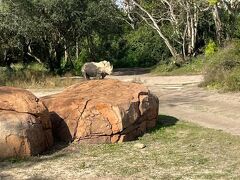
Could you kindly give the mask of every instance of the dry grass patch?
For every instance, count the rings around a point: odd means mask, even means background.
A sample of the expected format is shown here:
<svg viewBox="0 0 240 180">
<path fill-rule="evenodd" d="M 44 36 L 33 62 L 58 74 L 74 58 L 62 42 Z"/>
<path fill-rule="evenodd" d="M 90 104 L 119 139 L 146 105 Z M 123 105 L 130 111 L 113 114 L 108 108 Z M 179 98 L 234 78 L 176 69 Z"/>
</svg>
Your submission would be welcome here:
<svg viewBox="0 0 240 180">
<path fill-rule="evenodd" d="M 40 89 L 47 88 L 66 87 L 81 81 L 84 79 L 78 77 L 74 77 L 70 74 L 63 77 L 62 77 L 45 72 L 37 71 L 25 70 L 21 70 L 23 71 L 13 71 L 7 72 L 0 71 L 0 85 L 3 86 L 10 86 L 24 88 L 35 89 L 42 88 Z"/>
</svg>

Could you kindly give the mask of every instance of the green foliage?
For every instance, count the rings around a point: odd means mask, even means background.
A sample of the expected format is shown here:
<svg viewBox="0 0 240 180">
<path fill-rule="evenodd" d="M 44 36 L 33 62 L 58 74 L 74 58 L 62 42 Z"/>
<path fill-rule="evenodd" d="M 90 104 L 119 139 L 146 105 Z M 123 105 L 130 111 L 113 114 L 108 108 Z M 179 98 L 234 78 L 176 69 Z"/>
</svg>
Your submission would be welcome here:
<svg viewBox="0 0 240 180">
<path fill-rule="evenodd" d="M 161 63 L 157 65 L 153 68 L 152 72 L 153 74 L 162 75 L 170 75 L 173 71 L 177 69 L 177 67 L 173 64 Z"/>
<path fill-rule="evenodd" d="M 235 28 L 234 34 L 236 37 L 240 39 L 240 16 L 238 16 L 236 21 L 235 24 L 234 28 Z"/>
<path fill-rule="evenodd" d="M 14 0 L 13 2 L 7 1 L 3 1 L 0 6 L 0 21 L 1 19 L 0 30 L 1 37 L 0 40 L 0 49 L 1 65 L 7 65 L 15 62 L 22 62 L 26 65 L 39 59 L 53 72 L 61 73 L 65 71 L 61 68 L 65 67 L 69 70 L 68 62 L 61 62 L 66 50 L 71 60 L 76 59 L 75 54 L 76 54 L 74 44 L 79 43 L 79 49 L 90 50 L 90 56 L 92 60 L 97 60 L 101 58 L 105 59 L 106 54 L 98 53 L 102 52 L 101 47 L 115 37 L 122 33 L 122 27 L 123 21 L 118 18 L 117 17 L 120 11 L 112 1 L 108 0 L 104 1 L 86 0 L 81 1 L 77 0 L 61 1 L 63 0 L 52 0 L 48 1 L 42 0 L 37 1 L 21 0 Z M 98 40 L 94 38 L 99 37 L 99 45 L 97 44 Z M 6 51 L 7 57 L 3 58 L 5 53 Z M 7 11 L 4 7 L 7 6 Z"/>
<path fill-rule="evenodd" d="M 208 0 L 208 2 L 210 5 L 214 5 L 218 3 L 220 1 L 218 0 Z"/>
<path fill-rule="evenodd" d="M 89 56 L 86 50 L 82 50 L 79 56 L 79 58 L 74 61 L 74 74 L 79 75 L 81 75 L 81 69 L 84 64 L 89 57 L 87 56 Z"/>
<path fill-rule="evenodd" d="M 11 64 L 11 68 L 15 71 L 19 71 L 24 69 L 24 67 L 23 63 L 14 63 L 16 64 Z"/>
<path fill-rule="evenodd" d="M 224 85 L 226 90 L 231 91 L 240 91 L 240 67 L 238 67 L 234 69 L 229 75 L 229 76 L 226 77 L 225 83 Z"/>
<path fill-rule="evenodd" d="M 149 67 L 160 63 L 162 66 L 159 71 L 171 71 L 179 68 L 163 65 L 165 61 L 168 64 L 171 59 L 169 50 L 166 46 L 163 40 L 155 30 L 149 26 L 139 21 L 140 16 L 135 16 L 134 12 L 131 14 L 133 19 L 134 29 L 131 29 L 129 25 L 126 21 L 130 22 L 125 13 L 111 0 L 98 1 L 94 0 L 70 0 L 66 1 L 60 0 L 11 0 L 13 1 L 2 0 L 0 6 L 0 65 L 9 68 L 11 64 L 23 64 L 24 67 L 14 65 L 13 70 L 18 70 L 27 68 L 36 71 L 49 71 L 53 73 L 61 75 L 67 72 L 73 72 L 79 75 L 82 64 L 87 61 L 99 61 L 103 59 L 107 59 L 113 63 L 115 67 Z M 198 1 L 194 2 L 199 10 L 199 20 L 196 47 L 192 52 L 185 52 L 190 56 L 196 53 L 201 53 L 206 46 L 205 53 L 207 59 L 214 55 L 217 47 L 214 41 L 206 42 L 210 39 L 216 40 L 215 26 L 211 8 L 207 11 L 200 11 L 210 5 L 219 4 L 219 13 L 223 26 L 223 36 L 231 38 L 240 38 L 240 26 L 239 9 L 235 8 L 230 14 L 218 0 L 210 0 L 206 1 Z M 168 21 L 166 10 L 169 5 L 160 3 L 156 0 L 146 1 L 138 1 L 147 11 L 164 15 L 163 19 L 167 19 L 162 23 L 158 23 L 161 30 L 178 54 L 182 54 L 184 42 L 187 51 L 190 39 L 187 35 L 183 44 L 183 34 L 186 35 L 184 22 L 186 18 L 186 14 L 184 8 L 179 1 L 171 1 L 178 23 L 174 25 Z M 190 62 L 184 66 L 187 72 L 193 71 L 194 67 L 190 66 L 194 63 Z M 189 12 L 195 11 L 194 6 L 190 6 Z M 64 61 L 64 54 L 68 54 L 68 59 Z M 35 63 L 41 61 L 44 65 L 36 65 Z M 76 52 L 80 51 L 79 59 L 76 55 Z M 176 71 L 183 71 L 183 68 Z"/>
<path fill-rule="evenodd" d="M 45 66 L 44 64 L 35 63 L 31 63 L 29 64 L 28 64 L 26 68 L 32 71 L 37 72 L 44 72 L 42 73 L 47 72 L 48 72 L 48 70 Z"/>
<path fill-rule="evenodd" d="M 230 43 L 224 48 L 221 49 L 210 58 L 206 69 L 204 81 L 203 85 L 206 86 L 212 87 L 221 88 L 225 90 L 235 91 L 239 90 L 240 86 L 239 82 L 240 60 L 240 41 L 238 40 L 237 40 Z"/>
<path fill-rule="evenodd" d="M 140 26 L 136 31 L 132 31 L 127 34 L 124 38 L 125 49 L 125 53 L 123 55 L 119 60 L 115 62 L 115 66 L 117 67 L 121 66 L 122 67 L 149 67 L 154 65 L 160 61 L 167 59 L 170 55 L 168 50 L 165 47 L 165 46 L 161 40 L 158 36 L 155 31 L 146 26 Z"/>
<path fill-rule="evenodd" d="M 204 60 L 205 60 L 204 56 L 198 56 L 197 58 L 193 58 L 186 63 L 185 63 L 180 67 L 178 67 L 172 63 L 161 63 L 154 67 L 152 71 L 153 74 L 162 75 L 189 75 L 200 74 L 203 72 L 204 66 Z"/>
<path fill-rule="evenodd" d="M 214 41 L 210 40 L 208 44 L 206 45 L 205 52 L 205 56 L 208 58 L 212 56 L 213 54 L 214 56 L 214 54 L 217 50 L 218 49 L 217 45 Z"/>
</svg>

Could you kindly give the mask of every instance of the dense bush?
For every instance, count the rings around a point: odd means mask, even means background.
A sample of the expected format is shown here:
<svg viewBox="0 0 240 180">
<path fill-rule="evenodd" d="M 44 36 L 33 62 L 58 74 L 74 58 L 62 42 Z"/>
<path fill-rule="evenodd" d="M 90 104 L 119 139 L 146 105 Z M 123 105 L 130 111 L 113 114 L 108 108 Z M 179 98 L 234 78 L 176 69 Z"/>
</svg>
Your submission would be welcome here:
<svg viewBox="0 0 240 180">
<path fill-rule="evenodd" d="M 230 76 L 227 76 L 225 83 L 225 89 L 231 91 L 240 91 L 240 67 L 236 68 L 228 75 Z"/>
<path fill-rule="evenodd" d="M 227 43 L 226 47 L 222 48 L 212 56 L 208 59 L 208 64 L 206 67 L 204 81 L 203 85 L 213 87 L 222 88 L 226 90 L 236 91 L 240 89 L 240 43 L 239 39 L 229 43 Z"/>
<path fill-rule="evenodd" d="M 205 57 L 203 55 L 199 55 L 198 57 L 191 58 L 191 59 L 184 63 L 179 67 L 172 63 L 161 62 L 152 69 L 152 73 L 154 74 L 161 75 L 191 75 L 202 74 L 202 72 L 204 68 L 205 61 Z M 170 62 L 173 60 L 169 60 Z"/>
<path fill-rule="evenodd" d="M 169 52 L 165 47 L 162 40 L 160 38 L 159 40 L 159 35 L 157 35 L 155 31 L 146 26 L 141 26 L 135 31 L 131 31 L 130 33 L 125 36 L 126 44 L 126 50 L 125 54 L 116 65 L 118 66 L 133 67 L 148 67 L 152 66 L 156 64 L 160 61 L 166 59 L 170 56 Z"/>
<path fill-rule="evenodd" d="M 205 55 L 207 58 L 213 55 L 214 55 L 214 54 L 217 50 L 217 46 L 215 42 L 212 40 L 210 40 L 208 44 L 206 46 L 205 51 Z"/>
</svg>

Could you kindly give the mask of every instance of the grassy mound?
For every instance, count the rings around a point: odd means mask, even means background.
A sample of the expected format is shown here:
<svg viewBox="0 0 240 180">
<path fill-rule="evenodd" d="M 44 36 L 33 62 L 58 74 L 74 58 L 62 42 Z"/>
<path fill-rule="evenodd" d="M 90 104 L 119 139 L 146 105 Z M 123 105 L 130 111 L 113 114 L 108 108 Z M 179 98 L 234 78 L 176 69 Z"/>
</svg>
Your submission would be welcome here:
<svg viewBox="0 0 240 180">
<path fill-rule="evenodd" d="M 209 57 L 207 66 L 206 67 L 204 77 L 204 81 L 202 85 L 208 87 L 216 89 L 222 89 L 226 91 L 240 91 L 240 41 L 233 41 L 235 42 L 228 43 L 225 48 L 220 49 L 215 53 L 213 55 Z"/>
<path fill-rule="evenodd" d="M 177 67 L 177 66 L 171 63 L 167 64 L 165 63 L 161 63 L 155 66 L 152 70 L 152 74 L 159 75 L 164 75 L 168 76 L 177 75 L 195 75 L 202 74 L 203 69 L 205 60 L 204 56 L 198 56 L 197 58 L 193 58 L 189 61 L 181 66 L 182 67 Z"/>
</svg>

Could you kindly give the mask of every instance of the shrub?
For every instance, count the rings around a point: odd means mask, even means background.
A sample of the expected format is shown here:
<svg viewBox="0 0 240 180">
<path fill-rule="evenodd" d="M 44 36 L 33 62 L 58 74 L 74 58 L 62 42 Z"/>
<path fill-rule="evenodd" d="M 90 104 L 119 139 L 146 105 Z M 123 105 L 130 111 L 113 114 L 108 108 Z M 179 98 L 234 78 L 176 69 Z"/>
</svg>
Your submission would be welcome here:
<svg viewBox="0 0 240 180">
<path fill-rule="evenodd" d="M 84 64 L 89 58 L 88 52 L 84 49 L 80 52 L 79 57 L 79 58 L 75 60 L 73 64 L 74 66 L 74 74 L 77 75 L 81 75 L 81 69 Z"/>
<path fill-rule="evenodd" d="M 11 64 L 11 68 L 15 71 L 18 71 L 24 69 L 24 67 L 23 63 L 14 63 L 16 64 Z"/>
<path fill-rule="evenodd" d="M 162 62 L 158 64 L 158 65 L 153 68 L 152 73 L 160 75 L 178 75 L 195 74 L 201 74 L 203 70 L 204 64 L 204 56 L 198 56 L 198 57 L 190 59 L 185 63 L 181 65 L 183 66 L 177 67 L 175 64 L 171 63 Z M 167 60 L 171 62 L 173 60 Z"/>
<path fill-rule="evenodd" d="M 240 89 L 239 79 L 240 79 L 240 48 L 240 42 L 239 40 L 235 40 L 234 42 L 228 43 L 226 47 L 219 50 L 219 51 L 209 58 L 209 63 L 208 61 L 207 67 L 205 71 L 204 81 L 202 85 L 207 86 L 215 87 L 224 89 L 225 90 L 236 91 Z"/>
<path fill-rule="evenodd" d="M 210 40 L 208 44 L 206 45 L 205 52 L 205 56 L 208 58 L 212 56 L 213 54 L 214 56 L 214 54 L 217 50 L 217 46 L 215 42 L 211 40 Z"/>
<path fill-rule="evenodd" d="M 114 62 L 114 67 L 150 67 L 157 64 L 157 63 L 170 57 L 169 51 L 166 47 L 162 40 L 160 39 L 158 34 L 153 30 L 146 26 L 142 26 L 135 30 L 137 31 L 132 31 L 128 33 L 127 34 L 124 38 L 124 43 L 123 47 L 119 44 L 120 48 L 123 48 L 122 52 L 121 56 L 117 57 L 115 61 Z"/>
<path fill-rule="evenodd" d="M 28 65 L 27 64 L 27 68 L 25 68 L 33 72 L 47 72 L 48 70 L 45 66 L 44 64 L 36 63 L 32 63 Z"/>
<path fill-rule="evenodd" d="M 165 63 L 161 63 L 156 66 L 155 67 L 152 71 L 152 73 L 162 75 L 166 75 L 171 72 L 175 69 L 177 68 L 174 64 L 168 63 L 170 64 Z"/>
<path fill-rule="evenodd" d="M 226 77 L 225 83 L 224 86 L 225 84 L 225 89 L 231 91 L 240 91 L 240 67 L 236 68 L 229 74 L 230 75 Z"/>
</svg>

